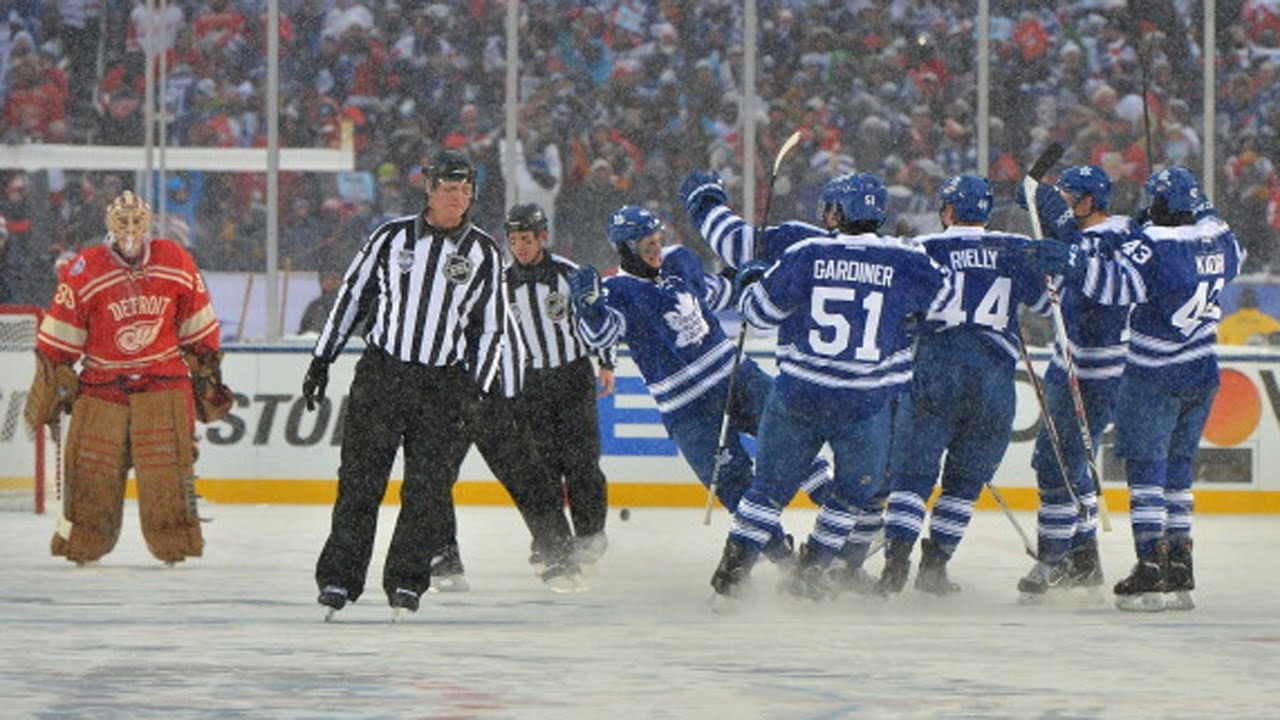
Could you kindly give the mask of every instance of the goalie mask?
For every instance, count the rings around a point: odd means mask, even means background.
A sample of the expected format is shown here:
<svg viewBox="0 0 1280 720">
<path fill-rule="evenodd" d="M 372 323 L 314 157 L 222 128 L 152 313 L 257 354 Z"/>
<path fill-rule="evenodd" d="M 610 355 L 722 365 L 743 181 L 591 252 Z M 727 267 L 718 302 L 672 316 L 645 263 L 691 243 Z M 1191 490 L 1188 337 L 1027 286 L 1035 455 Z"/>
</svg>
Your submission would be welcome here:
<svg viewBox="0 0 1280 720">
<path fill-rule="evenodd" d="M 151 211 L 147 204 L 127 189 L 108 207 L 105 220 L 108 231 L 108 242 L 122 258 L 131 263 L 136 261 L 143 255 L 150 237 Z"/>
</svg>

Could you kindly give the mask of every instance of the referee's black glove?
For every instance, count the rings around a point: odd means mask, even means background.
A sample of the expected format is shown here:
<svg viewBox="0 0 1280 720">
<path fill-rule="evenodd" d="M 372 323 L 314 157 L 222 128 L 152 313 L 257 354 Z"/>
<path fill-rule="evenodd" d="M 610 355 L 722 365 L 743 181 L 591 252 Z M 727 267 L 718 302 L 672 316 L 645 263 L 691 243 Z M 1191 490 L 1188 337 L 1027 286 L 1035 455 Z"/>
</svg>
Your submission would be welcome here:
<svg viewBox="0 0 1280 720">
<path fill-rule="evenodd" d="M 314 357 L 307 371 L 302 387 L 302 391 L 307 410 L 311 411 L 315 409 L 317 401 L 324 398 L 328 380 L 329 362 L 319 357 Z"/>
</svg>

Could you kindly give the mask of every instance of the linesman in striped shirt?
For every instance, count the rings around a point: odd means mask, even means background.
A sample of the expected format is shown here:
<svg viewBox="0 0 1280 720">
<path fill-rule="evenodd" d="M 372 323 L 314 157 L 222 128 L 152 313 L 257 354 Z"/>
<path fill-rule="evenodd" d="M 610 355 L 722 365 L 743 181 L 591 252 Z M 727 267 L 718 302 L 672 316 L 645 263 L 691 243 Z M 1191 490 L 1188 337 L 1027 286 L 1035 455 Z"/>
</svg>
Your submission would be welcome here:
<svg viewBox="0 0 1280 720">
<path fill-rule="evenodd" d="M 577 564 L 589 566 L 597 562 L 608 546 L 604 531 L 607 512 L 606 478 L 600 467 L 601 446 L 598 425 L 597 382 L 588 347 L 578 333 L 570 296 L 569 275 L 579 268 L 574 262 L 547 251 L 548 225 L 544 210 L 536 204 L 518 204 L 509 209 L 504 228 L 514 261 L 505 272 L 508 299 L 519 322 L 530 357 L 519 407 L 533 429 L 534 446 L 558 486 L 562 482 L 574 529 L 574 553 Z M 599 365 L 599 397 L 613 392 L 616 345 L 595 351 Z"/>
<path fill-rule="evenodd" d="M 467 218 L 475 193 L 475 169 L 461 154 L 445 151 L 437 155 L 427 173 L 426 208 L 422 214 L 395 218 L 378 227 L 352 262 L 315 348 L 302 388 L 309 409 L 331 410 L 324 396 L 329 365 L 336 360 L 357 322 L 368 317 L 367 347 L 356 366 L 344 428 L 331 532 L 315 567 L 320 603 L 335 611 L 362 595 L 376 531 L 377 516 L 397 451 L 404 447 L 404 479 L 399 513 L 384 567 L 383 586 L 397 619 L 417 610 L 420 596 L 431 584 L 431 552 L 446 543 L 443 527 L 452 512 L 451 489 L 470 443 L 464 425 L 479 396 L 489 391 L 498 370 L 508 308 L 502 282 L 502 256 L 496 242 Z"/>
</svg>

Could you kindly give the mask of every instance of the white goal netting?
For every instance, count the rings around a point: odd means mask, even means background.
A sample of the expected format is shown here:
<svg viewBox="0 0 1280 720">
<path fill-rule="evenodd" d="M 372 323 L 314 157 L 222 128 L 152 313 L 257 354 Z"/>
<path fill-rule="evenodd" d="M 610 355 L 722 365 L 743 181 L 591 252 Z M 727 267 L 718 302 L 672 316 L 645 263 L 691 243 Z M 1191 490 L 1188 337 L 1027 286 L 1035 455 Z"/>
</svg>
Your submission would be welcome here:
<svg viewBox="0 0 1280 720">
<path fill-rule="evenodd" d="M 38 434 L 30 431 L 23 420 L 22 413 L 28 390 L 35 368 L 34 348 L 41 312 L 39 308 L 22 306 L 0 306 L 0 511 L 26 511 L 43 512 L 46 491 L 45 470 L 49 465 L 44 431 Z"/>
</svg>

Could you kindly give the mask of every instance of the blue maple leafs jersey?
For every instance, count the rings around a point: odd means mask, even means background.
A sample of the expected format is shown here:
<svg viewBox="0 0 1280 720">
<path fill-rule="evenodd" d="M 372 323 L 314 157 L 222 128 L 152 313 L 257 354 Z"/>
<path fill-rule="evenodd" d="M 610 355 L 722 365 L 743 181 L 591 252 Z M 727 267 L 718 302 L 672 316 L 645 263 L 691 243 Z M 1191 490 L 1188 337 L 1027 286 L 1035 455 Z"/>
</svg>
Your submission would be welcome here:
<svg viewBox="0 0 1280 720">
<path fill-rule="evenodd" d="M 660 411 L 665 415 L 677 416 L 682 413 L 700 411 L 697 401 L 720 382 L 728 379 L 732 369 L 736 346 L 727 337 L 713 313 L 727 306 L 732 292 L 730 282 L 719 276 L 705 273 L 700 259 L 688 247 L 664 247 L 662 265 L 656 278 L 650 279 L 623 273 L 603 281 L 606 310 L 602 319 L 594 324 L 579 316 L 578 322 L 584 338 L 591 347 L 602 348 L 625 341 Z"/>
<path fill-rule="evenodd" d="M 758 259 L 768 262 L 776 261 L 787 248 L 796 243 L 820 235 L 831 237 L 835 234 L 811 224 L 797 221 L 791 221 L 766 228 L 760 233 L 761 242 L 757 248 L 757 228 L 747 223 L 724 204 L 707 204 L 695 212 L 692 218 L 693 224 L 715 252 L 729 266 L 737 268 L 749 260 Z"/>
<path fill-rule="evenodd" d="M 954 291 L 945 306 L 930 311 L 921 341 L 933 343 L 935 348 L 948 347 L 947 354 L 958 364 L 984 366 L 994 362 L 1011 372 L 1019 356 L 1018 303 L 1025 304 L 1038 312 L 1047 307 L 1048 297 L 1044 276 L 1032 265 L 1027 236 L 989 231 L 975 226 L 953 226 L 940 233 L 921 236 L 917 239 L 936 262 L 951 271 Z"/>
<path fill-rule="evenodd" d="M 1216 351 L 1217 325 L 1222 313 L 1218 298 L 1224 286 L 1238 275 L 1245 254 L 1228 225 L 1217 217 L 1207 217 L 1190 226 L 1131 225 L 1129 234 L 1087 254 L 1080 289 L 1085 295 L 1104 304 L 1126 306 L 1134 304 L 1129 317 L 1130 338 L 1125 370 L 1173 391 L 1216 382 L 1218 373 Z"/>
<path fill-rule="evenodd" d="M 1127 304 L 1109 305 L 1097 302 L 1075 287 L 1066 284 L 1060 288 L 1061 307 L 1077 375 L 1081 381 L 1118 381 L 1124 369 L 1126 353 L 1125 332 L 1128 322 L 1129 308 Z M 1130 219 L 1124 216 L 1113 216 L 1083 231 L 1078 243 L 1084 253 L 1093 253 L 1097 248 L 1118 247 L 1129 231 Z M 1046 376 L 1047 382 L 1067 382 L 1065 361 L 1059 341 L 1055 341 L 1055 353 Z M 1102 278 L 1102 283 L 1115 282 L 1114 278 Z"/>
<path fill-rule="evenodd" d="M 802 407 L 817 404 L 847 407 L 852 420 L 875 413 L 884 402 L 904 389 L 911 379 L 912 351 L 905 318 L 945 304 L 950 298 L 949 272 L 931 260 L 922 247 L 914 242 L 871 234 L 829 236 L 822 234 L 790 245 L 762 279 L 744 292 L 741 308 L 745 319 L 757 327 L 778 327 L 777 361 L 780 373 L 774 389 L 791 405 Z"/>
</svg>

